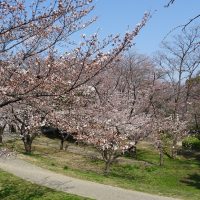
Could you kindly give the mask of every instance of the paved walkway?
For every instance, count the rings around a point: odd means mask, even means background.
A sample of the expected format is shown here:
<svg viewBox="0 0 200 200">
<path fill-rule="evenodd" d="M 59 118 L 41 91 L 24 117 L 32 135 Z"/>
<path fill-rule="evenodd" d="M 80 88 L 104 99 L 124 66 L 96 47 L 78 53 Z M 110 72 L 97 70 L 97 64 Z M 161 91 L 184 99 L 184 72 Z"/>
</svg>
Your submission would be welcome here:
<svg viewBox="0 0 200 200">
<path fill-rule="evenodd" d="M 65 192 L 95 199 L 100 200 L 169 200 L 174 198 L 169 198 L 160 196 L 152 195 L 140 192 L 132 191 L 123 189 L 116 187 L 100 184 L 88 181 L 81 180 L 73 178 L 47 170 L 24 161 L 17 158 L 11 158 L 7 159 L 3 158 L 0 158 L 0 168 L 15 175 L 31 182 L 61 191 Z"/>
</svg>

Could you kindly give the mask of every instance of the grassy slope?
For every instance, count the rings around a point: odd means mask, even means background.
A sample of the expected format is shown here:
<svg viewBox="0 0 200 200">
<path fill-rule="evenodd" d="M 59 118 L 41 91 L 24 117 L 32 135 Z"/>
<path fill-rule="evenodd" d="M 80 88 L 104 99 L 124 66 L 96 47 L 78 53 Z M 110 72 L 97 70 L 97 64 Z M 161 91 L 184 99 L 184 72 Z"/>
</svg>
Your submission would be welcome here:
<svg viewBox="0 0 200 200">
<path fill-rule="evenodd" d="M 62 151 L 58 151 L 58 141 L 47 140 L 46 138 L 39 138 L 35 143 L 34 148 L 35 150 L 32 155 L 22 155 L 23 159 L 24 159 L 41 166 L 70 176 L 89 180 L 121 187 L 150 193 L 176 197 L 187 199 L 193 199 L 195 200 L 200 199 L 200 171 L 199 169 L 200 161 L 193 157 L 188 158 L 180 157 L 175 160 L 171 160 L 165 157 L 165 167 L 158 167 L 158 154 L 149 146 L 143 145 L 139 147 L 137 160 L 126 158 L 121 159 L 120 162 L 114 164 L 109 175 L 104 177 L 103 171 L 104 163 L 99 159 L 95 158 L 95 152 L 89 148 L 84 149 L 79 148 L 79 152 L 74 153 L 74 149 L 78 148 L 74 146 L 66 152 Z M 21 152 L 24 150 L 17 144 L 17 149 L 21 148 Z M 94 156 L 90 153 L 93 151 Z"/>
<path fill-rule="evenodd" d="M 0 170 L 0 199 L 3 200 L 85 200 L 89 198 L 85 198 L 69 194 L 67 194 L 63 192 L 58 192 L 52 189 L 34 184 L 31 183 L 27 181 L 25 181 L 10 174 Z"/>
</svg>

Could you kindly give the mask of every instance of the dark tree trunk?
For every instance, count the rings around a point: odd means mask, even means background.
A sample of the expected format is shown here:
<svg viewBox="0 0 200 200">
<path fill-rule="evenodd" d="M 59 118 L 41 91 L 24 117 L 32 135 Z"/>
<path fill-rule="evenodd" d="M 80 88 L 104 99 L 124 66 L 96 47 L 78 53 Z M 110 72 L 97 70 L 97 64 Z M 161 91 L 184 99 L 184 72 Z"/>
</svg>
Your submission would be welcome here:
<svg viewBox="0 0 200 200">
<path fill-rule="evenodd" d="M 3 139 L 1 133 L 0 136 L 0 143 L 3 143 Z"/>
<path fill-rule="evenodd" d="M 111 162 L 109 160 L 105 162 L 105 169 L 104 172 L 106 176 L 110 171 Z"/>
<path fill-rule="evenodd" d="M 24 143 L 24 145 L 26 153 L 31 153 L 32 151 L 32 144 L 30 143 Z"/>
<path fill-rule="evenodd" d="M 137 151 L 136 145 L 135 145 L 133 146 L 132 146 L 127 149 L 127 153 L 130 157 L 135 158 L 137 158 L 137 153 L 136 155 Z"/>
<path fill-rule="evenodd" d="M 115 160 L 115 159 L 118 157 L 114 155 L 114 151 L 110 150 L 103 150 L 102 153 L 103 161 L 104 159 L 105 163 L 104 174 L 106 175 L 110 172 L 110 168 L 112 164 Z"/>
<path fill-rule="evenodd" d="M 12 124 L 10 125 L 9 126 L 9 130 L 11 134 L 16 133 L 17 133 L 16 127 Z"/>
<path fill-rule="evenodd" d="M 135 150 L 134 148 L 135 152 L 135 159 L 137 159 L 137 148 L 135 144 Z"/>
<path fill-rule="evenodd" d="M 3 136 L 4 130 L 6 125 L 2 125 L 4 126 L 0 126 L 0 143 L 3 143 Z"/>
<path fill-rule="evenodd" d="M 23 140 L 25 151 L 27 153 L 31 153 L 32 151 L 32 142 L 33 140 L 29 134 L 26 134 L 28 135 L 23 136 L 22 140 Z"/>
<path fill-rule="evenodd" d="M 64 140 L 61 140 L 60 146 L 60 150 L 63 150 L 64 148 Z"/>
</svg>

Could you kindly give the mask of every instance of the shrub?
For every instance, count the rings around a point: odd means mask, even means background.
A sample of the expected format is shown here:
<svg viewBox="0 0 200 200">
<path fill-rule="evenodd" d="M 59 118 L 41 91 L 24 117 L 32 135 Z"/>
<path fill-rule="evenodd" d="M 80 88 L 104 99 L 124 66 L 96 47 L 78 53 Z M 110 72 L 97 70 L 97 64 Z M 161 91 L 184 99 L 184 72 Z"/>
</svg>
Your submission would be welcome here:
<svg viewBox="0 0 200 200">
<path fill-rule="evenodd" d="M 64 166 L 63 168 L 64 170 L 68 170 L 70 168 L 68 166 Z"/>
<path fill-rule="evenodd" d="M 182 141 L 182 145 L 183 149 L 189 150 L 193 150 L 200 151 L 200 140 L 198 138 L 194 137 L 190 136 L 192 137 L 188 137 L 186 138 Z"/>
</svg>

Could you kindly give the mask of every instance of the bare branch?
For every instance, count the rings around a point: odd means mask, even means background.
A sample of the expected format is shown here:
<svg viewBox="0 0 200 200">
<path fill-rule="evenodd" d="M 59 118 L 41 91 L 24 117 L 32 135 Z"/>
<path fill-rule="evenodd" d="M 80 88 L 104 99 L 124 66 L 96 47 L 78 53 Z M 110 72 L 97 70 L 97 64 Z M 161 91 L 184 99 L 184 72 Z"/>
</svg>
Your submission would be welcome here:
<svg viewBox="0 0 200 200">
<path fill-rule="evenodd" d="M 174 3 L 176 1 L 174 0 L 170 0 L 167 5 L 163 6 L 166 7 L 168 7 Z"/>
</svg>

